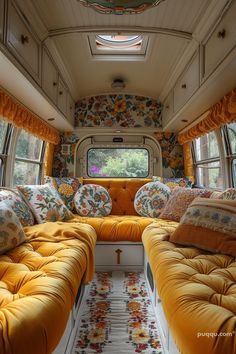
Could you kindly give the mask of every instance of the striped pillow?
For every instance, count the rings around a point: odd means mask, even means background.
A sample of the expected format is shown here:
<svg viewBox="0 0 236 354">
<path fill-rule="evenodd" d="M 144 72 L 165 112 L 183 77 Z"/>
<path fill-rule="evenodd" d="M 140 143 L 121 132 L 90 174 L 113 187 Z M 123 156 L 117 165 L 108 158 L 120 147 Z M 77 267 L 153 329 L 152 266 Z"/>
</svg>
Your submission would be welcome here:
<svg viewBox="0 0 236 354">
<path fill-rule="evenodd" d="M 195 246 L 202 249 L 216 253 L 222 253 L 231 255 L 236 257 L 236 201 L 230 200 L 225 200 L 202 198 L 196 198 L 191 204 L 181 219 L 178 227 L 169 239 L 172 242 L 186 245 Z"/>
</svg>

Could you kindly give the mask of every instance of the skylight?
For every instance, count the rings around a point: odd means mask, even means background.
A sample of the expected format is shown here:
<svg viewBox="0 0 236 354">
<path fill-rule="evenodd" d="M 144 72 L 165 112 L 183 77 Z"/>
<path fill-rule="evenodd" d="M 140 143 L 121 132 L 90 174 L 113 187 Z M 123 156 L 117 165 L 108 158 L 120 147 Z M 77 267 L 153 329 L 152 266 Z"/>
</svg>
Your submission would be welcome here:
<svg viewBox="0 0 236 354">
<path fill-rule="evenodd" d="M 140 50 L 143 39 L 143 37 L 139 35 L 96 35 L 96 45 L 97 49 L 101 50 L 105 50 L 109 49 L 118 50 L 122 49 L 123 50 L 129 50 L 138 51 Z"/>
<path fill-rule="evenodd" d="M 113 34 L 89 34 L 88 36 L 89 44 L 92 56 L 96 59 L 103 60 L 142 60 L 146 55 L 147 48 L 148 42 L 148 35 L 135 34 L 119 33 L 115 33 Z"/>
</svg>

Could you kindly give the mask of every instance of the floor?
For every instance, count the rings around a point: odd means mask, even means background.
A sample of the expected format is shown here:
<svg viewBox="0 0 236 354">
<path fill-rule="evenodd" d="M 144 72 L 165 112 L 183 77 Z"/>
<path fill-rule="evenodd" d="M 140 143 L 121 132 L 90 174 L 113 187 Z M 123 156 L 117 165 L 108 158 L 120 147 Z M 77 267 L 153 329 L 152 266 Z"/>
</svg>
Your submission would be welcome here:
<svg viewBox="0 0 236 354">
<path fill-rule="evenodd" d="M 129 354 L 133 353 L 154 354 L 163 354 L 167 352 L 164 349 L 150 298 L 148 294 L 145 278 L 143 272 L 114 271 L 109 272 L 96 272 L 93 280 L 81 305 L 80 320 L 75 340 L 71 354 L 92 354 L 96 353 L 113 354 Z"/>
</svg>

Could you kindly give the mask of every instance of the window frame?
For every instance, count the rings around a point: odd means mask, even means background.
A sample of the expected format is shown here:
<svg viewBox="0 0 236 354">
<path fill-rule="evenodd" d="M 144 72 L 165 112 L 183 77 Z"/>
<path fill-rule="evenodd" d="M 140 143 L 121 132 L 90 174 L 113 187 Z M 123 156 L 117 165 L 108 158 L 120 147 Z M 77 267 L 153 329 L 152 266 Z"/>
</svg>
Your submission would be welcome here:
<svg viewBox="0 0 236 354">
<path fill-rule="evenodd" d="M 221 173 L 223 180 L 222 190 L 223 189 L 227 188 L 228 182 L 228 169 L 226 165 L 225 152 L 225 146 L 224 139 L 220 128 L 215 130 L 207 133 L 205 134 L 214 133 L 215 135 L 218 146 L 219 153 L 219 157 L 214 157 L 201 160 L 197 160 L 196 157 L 196 153 L 194 144 L 195 138 L 192 142 L 192 148 L 191 146 L 193 161 L 194 175 L 196 180 L 195 185 L 198 188 L 206 188 L 214 190 L 221 190 L 220 188 L 215 188 L 208 186 L 203 186 L 199 184 L 199 181 L 197 181 L 197 167 L 203 165 L 210 163 L 217 162 L 219 162 L 221 169 Z"/>
<path fill-rule="evenodd" d="M 233 164 L 235 160 L 236 162 L 236 152 L 234 153 L 232 152 L 231 147 L 230 140 L 228 132 L 228 128 L 227 128 L 230 123 L 222 127 L 222 135 L 224 139 L 225 143 L 225 156 L 227 165 L 228 179 L 228 185 L 231 187 L 236 187 L 236 172 L 234 175 L 233 170 Z"/>
<path fill-rule="evenodd" d="M 0 151 L 0 158 L 1 162 L 0 169 L 0 186 L 4 186 L 6 182 L 6 176 L 7 164 L 9 156 L 9 148 L 10 146 L 13 133 L 13 125 L 7 122 L 7 128 L 6 133 L 4 138 L 3 149 L 1 153 Z"/>
<path fill-rule="evenodd" d="M 121 146 L 99 146 L 89 147 L 86 152 L 86 161 L 85 165 L 86 171 L 86 176 L 89 178 L 102 178 L 106 179 L 113 178 L 111 179 L 125 178 L 134 179 L 145 178 L 149 178 L 151 171 L 151 153 L 147 146 L 124 146 L 124 144 L 121 148 Z M 90 150 L 97 150 L 107 149 L 111 150 L 112 149 L 118 149 L 123 150 L 127 149 L 134 150 L 146 150 L 148 153 L 148 168 L 147 175 L 145 176 L 139 176 L 135 177 L 129 176 L 118 177 L 114 176 L 103 176 L 99 177 L 99 176 L 94 177 L 89 174 L 88 163 L 88 155 Z"/>
<path fill-rule="evenodd" d="M 15 136 L 14 143 L 14 149 L 13 147 L 14 153 L 14 157 L 12 160 L 12 165 L 11 172 L 12 170 L 11 176 L 10 185 L 13 186 L 14 177 L 14 173 L 15 163 L 17 161 L 34 164 L 39 166 L 39 171 L 36 183 L 41 185 L 42 175 L 43 177 L 44 158 L 46 145 L 45 141 L 44 141 L 36 136 L 35 136 L 37 139 L 42 141 L 42 145 L 40 153 L 40 157 L 39 160 L 35 160 L 26 158 L 18 157 L 16 155 L 16 150 L 19 137 L 22 131 L 24 131 L 33 136 L 33 134 L 28 133 L 26 130 L 22 129 L 17 129 L 17 132 Z"/>
</svg>

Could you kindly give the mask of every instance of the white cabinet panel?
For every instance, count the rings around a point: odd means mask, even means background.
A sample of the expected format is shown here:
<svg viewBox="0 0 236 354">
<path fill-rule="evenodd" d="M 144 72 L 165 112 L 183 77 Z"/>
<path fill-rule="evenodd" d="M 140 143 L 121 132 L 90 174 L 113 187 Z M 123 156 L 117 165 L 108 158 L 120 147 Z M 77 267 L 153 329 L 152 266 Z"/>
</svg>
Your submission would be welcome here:
<svg viewBox="0 0 236 354">
<path fill-rule="evenodd" d="M 20 63 L 21 63 L 31 76 L 38 82 L 40 81 L 40 56 L 41 50 L 40 43 L 38 39 L 31 31 L 20 13 L 11 0 L 8 8 L 8 20 L 7 41 L 7 45 L 9 49 Z"/>
<path fill-rule="evenodd" d="M 58 83 L 58 72 L 52 60 L 46 50 L 47 49 L 43 49 L 42 66 L 42 87 L 45 92 L 48 96 L 55 104 L 57 103 Z"/>
<path fill-rule="evenodd" d="M 137 245 L 117 244 L 113 245 L 109 244 L 97 244 L 95 251 L 95 262 L 97 266 L 120 266 L 125 265 L 134 266 L 143 265 L 143 245 Z"/>
<path fill-rule="evenodd" d="M 58 91 L 58 107 L 62 113 L 66 116 L 67 112 L 67 89 L 64 83 L 60 77 L 59 76 Z"/>
<path fill-rule="evenodd" d="M 3 37 L 4 21 L 4 0 L 0 0 L 0 41 L 3 41 Z"/>
<path fill-rule="evenodd" d="M 210 36 L 203 45 L 204 63 L 203 76 L 208 77 L 212 72 L 224 59 L 229 52 L 236 44 L 236 28 L 235 24 L 236 18 L 236 1 L 233 1 L 232 5 L 223 17 Z"/>
<path fill-rule="evenodd" d="M 199 51 L 197 51 L 197 52 L 192 59 L 187 67 L 177 81 L 175 86 L 174 89 L 174 112 L 177 112 L 191 97 L 194 93 L 199 87 Z"/>
</svg>

